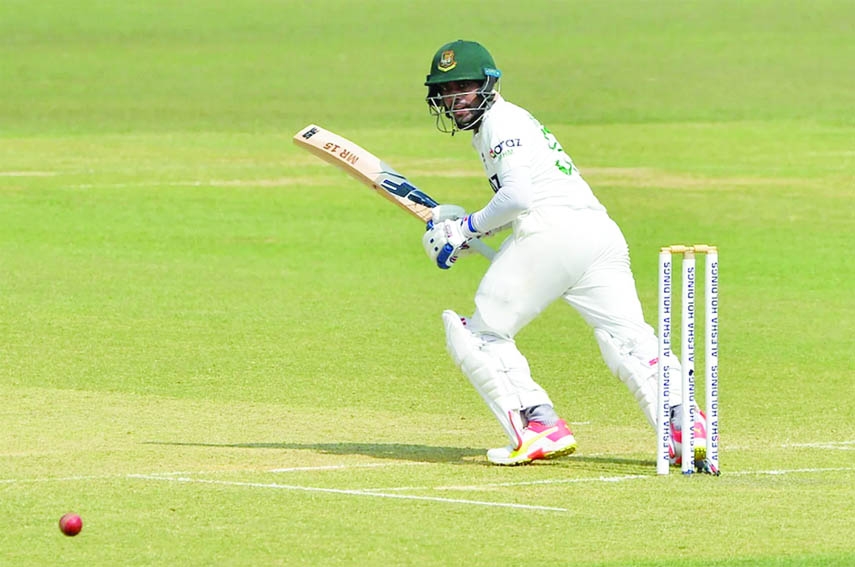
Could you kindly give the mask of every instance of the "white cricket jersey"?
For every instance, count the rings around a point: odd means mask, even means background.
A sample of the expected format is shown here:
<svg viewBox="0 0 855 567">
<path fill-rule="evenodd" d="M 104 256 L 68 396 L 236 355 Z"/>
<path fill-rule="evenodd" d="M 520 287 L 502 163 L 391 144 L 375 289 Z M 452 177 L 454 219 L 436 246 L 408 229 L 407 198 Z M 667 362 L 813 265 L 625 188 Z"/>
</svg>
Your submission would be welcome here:
<svg viewBox="0 0 855 567">
<path fill-rule="evenodd" d="M 574 209 L 605 210 L 578 171 L 553 134 L 526 110 L 507 101 L 497 94 L 494 104 L 484 115 L 478 132 L 473 135 L 472 144 L 480 156 L 495 195 L 485 207 L 471 215 L 471 224 L 481 232 L 496 229 L 513 221 L 526 211 L 546 207 L 568 207 Z"/>
</svg>

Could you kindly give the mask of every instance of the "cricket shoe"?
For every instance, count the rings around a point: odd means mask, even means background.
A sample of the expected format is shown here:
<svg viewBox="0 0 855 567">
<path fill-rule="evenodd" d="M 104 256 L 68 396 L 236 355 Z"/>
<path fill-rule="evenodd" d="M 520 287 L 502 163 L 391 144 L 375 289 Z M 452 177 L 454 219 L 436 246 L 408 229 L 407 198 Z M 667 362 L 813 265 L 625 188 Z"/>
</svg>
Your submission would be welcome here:
<svg viewBox="0 0 855 567">
<path fill-rule="evenodd" d="M 536 421 L 530 421 L 522 431 L 521 442 L 518 448 L 510 446 L 488 450 L 487 457 L 490 462 L 497 465 L 510 466 L 527 464 L 535 460 L 556 458 L 574 453 L 577 447 L 575 438 L 564 420 L 560 419 L 553 427 Z"/>
<path fill-rule="evenodd" d="M 670 423 L 671 433 L 671 441 L 669 444 L 669 460 L 672 465 L 682 465 L 682 431 L 681 414 L 680 405 L 672 407 Z M 706 415 L 695 405 L 695 421 L 693 429 L 694 435 L 694 459 L 695 463 L 703 462 L 706 458 L 707 430 Z"/>
</svg>

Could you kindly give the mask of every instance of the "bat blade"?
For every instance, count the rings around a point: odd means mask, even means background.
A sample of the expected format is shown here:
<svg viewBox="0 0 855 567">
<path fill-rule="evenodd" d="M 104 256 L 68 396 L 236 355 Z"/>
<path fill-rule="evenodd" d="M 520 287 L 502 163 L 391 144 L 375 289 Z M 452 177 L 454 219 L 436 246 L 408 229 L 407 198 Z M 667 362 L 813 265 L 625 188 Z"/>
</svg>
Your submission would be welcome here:
<svg viewBox="0 0 855 567">
<path fill-rule="evenodd" d="M 306 149 L 327 162 L 338 167 L 359 181 L 371 187 L 379 194 L 425 222 L 431 219 L 431 208 L 436 206 L 437 202 L 420 190 L 405 177 L 373 154 L 351 141 L 312 123 L 293 136 L 294 143 Z"/>
<path fill-rule="evenodd" d="M 329 163 L 336 166 L 359 181 L 375 190 L 379 194 L 424 222 L 432 220 L 432 209 L 439 204 L 409 180 L 375 155 L 351 141 L 317 125 L 311 123 L 294 135 L 293 142 Z M 491 260 L 496 253 L 491 247 L 476 239 L 468 243 L 472 248 L 487 258 Z"/>
</svg>

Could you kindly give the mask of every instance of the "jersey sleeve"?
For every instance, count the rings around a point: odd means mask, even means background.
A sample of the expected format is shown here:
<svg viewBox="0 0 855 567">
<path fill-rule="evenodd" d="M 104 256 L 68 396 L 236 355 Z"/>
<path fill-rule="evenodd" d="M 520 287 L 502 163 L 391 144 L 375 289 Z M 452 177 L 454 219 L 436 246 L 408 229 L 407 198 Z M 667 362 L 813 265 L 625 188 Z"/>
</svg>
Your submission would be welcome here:
<svg viewBox="0 0 855 567">
<path fill-rule="evenodd" d="M 530 167 L 524 164 L 517 167 L 511 168 L 498 178 L 500 188 L 484 208 L 470 215 L 472 224 L 478 231 L 485 232 L 501 227 L 511 222 L 531 207 L 530 176 Z"/>
<path fill-rule="evenodd" d="M 533 135 L 537 133 L 527 122 L 514 115 L 506 115 L 488 125 L 481 134 L 478 146 L 486 172 L 495 192 L 494 196 L 484 208 L 470 215 L 472 225 L 479 231 L 486 232 L 508 224 L 532 206 L 532 171 L 533 153 L 537 140 Z"/>
</svg>

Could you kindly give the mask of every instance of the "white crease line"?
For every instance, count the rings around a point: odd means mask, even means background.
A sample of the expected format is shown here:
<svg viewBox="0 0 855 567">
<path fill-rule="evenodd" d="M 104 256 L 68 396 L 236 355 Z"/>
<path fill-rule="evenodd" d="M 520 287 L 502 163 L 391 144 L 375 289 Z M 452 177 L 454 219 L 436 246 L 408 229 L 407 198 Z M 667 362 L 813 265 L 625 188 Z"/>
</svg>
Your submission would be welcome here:
<svg viewBox="0 0 855 567">
<path fill-rule="evenodd" d="M 250 474 L 328 470 L 344 470 L 354 468 L 406 466 L 427 466 L 434 463 L 411 462 L 413 463 L 373 463 L 357 465 L 335 465 L 315 467 L 297 467 L 286 469 L 227 469 L 191 472 L 167 472 L 140 474 L 87 475 L 58 477 L 49 477 L 22 479 L 0 479 L 1 484 L 60 482 L 68 482 L 92 480 L 104 480 L 120 478 L 149 478 L 165 480 L 173 480 L 176 475 L 193 475 L 227 473 L 246 473 Z M 613 483 L 646 478 L 656 478 L 656 474 L 644 475 L 605 476 L 595 477 L 569 478 L 471 485 L 428 487 L 391 487 L 363 489 L 359 492 L 422 490 L 475 490 L 494 487 L 513 487 L 517 486 L 582 483 Z M 828 472 L 844 472 L 855 471 L 855 467 L 830 467 L 828 468 L 806 468 L 794 469 L 743 471 L 724 470 L 722 476 L 809 474 Z"/>
<path fill-rule="evenodd" d="M 758 475 L 776 475 L 799 474 L 809 474 L 827 472 L 838 472 L 855 471 L 855 467 L 830 467 L 828 468 L 811 468 L 793 469 L 771 470 L 747 471 L 722 472 L 722 475 L 733 475 L 737 476 Z"/>
<path fill-rule="evenodd" d="M 566 508 L 462 499 L 396 494 L 391 492 L 398 490 L 480 490 L 493 487 L 512 487 L 530 485 L 552 485 L 587 482 L 615 483 L 633 480 L 658 478 L 658 475 L 628 475 L 612 477 L 581 478 L 571 479 L 548 479 L 536 481 L 497 483 L 467 486 L 423 487 L 372 489 L 357 490 L 311 487 L 270 483 L 259 483 L 197 479 L 186 477 L 171 477 L 151 475 L 128 475 L 129 478 L 174 482 L 210 484 L 214 485 L 259 488 L 268 488 L 297 491 L 329 493 L 334 494 L 435 502 L 544 511 L 569 512 Z M 734 471 L 722 474 L 729 476 L 751 476 L 766 475 L 775 476 L 791 474 L 813 474 L 827 472 L 840 472 L 855 471 L 855 467 L 836 467 L 834 468 L 812 468 L 750 471 Z"/>
<path fill-rule="evenodd" d="M 431 464 L 426 462 L 385 462 L 383 463 L 368 463 L 348 465 L 326 465 L 299 467 L 278 468 L 261 470 L 257 469 L 228 469 L 201 471 L 176 471 L 148 473 L 149 476 L 167 476 L 196 475 L 220 473 L 238 473 L 242 472 L 257 473 L 261 472 L 274 473 L 346 470 L 358 468 L 378 468 L 412 466 L 425 466 Z"/>
<path fill-rule="evenodd" d="M 266 471 L 271 473 L 290 472 L 317 471 L 322 470 L 340 470 L 358 468 L 381 468 L 397 466 L 425 466 L 431 464 L 426 462 L 405 462 L 403 463 L 371 463 L 351 465 L 330 465 L 326 466 L 296 467 L 272 469 Z"/>
<path fill-rule="evenodd" d="M 287 485 L 275 483 L 258 483 L 196 479 L 185 477 L 170 477 L 143 475 L 128 475 L 132 478 L 172 482 L 196 483 L 257 488 L 268 488 L 309 492 L 316 492 L 346 495 L 424 501 L 494 507 L 544 511 L 566 512 L 570 511 L 565 508 L 509 503 L 421 496 L 393 494 L 378 492 L 369 492 L 361 490 L 338 489 Z"/>
<path fill-rule="evenodd" d="M 586 483 L 618 483 L 631 480 L 650 479 L 659 478 L 654 474 L 643 475 L 603 476 L 597 477 L 550 479 L 546 479 L 534 481 L 528 481 L 480 484 L 476 485 L 455 485 L 432 487 L 399 487 L 366 489 L 362 491 L 396 491 L 419 490 L 441 490 L 474 491 L 493 488 L 514 487 L 537 485 L 552 485 Z M 792 474 L 811 474 L 827 472 L 838 472 L 855 471 L 855 467 L 835 467 L 833 468 L 813 468 L 746 471 L 722 471 L 722 477 L 737 476 L 760 476 L 767 475 L 772 476 Z"/>
<path fill-rule="evenodd" d="M 226 473 L 242 473 L 240 472 L 253 473 L 265 472 L 272 473 L 297 472 L 330 471 L 335 471 L 353 469 L 376 469 L 390 467 L 415 467 L 428 465 L 432 463 L 411 462 L 413 463 L 364 463 L 356 465 L 320 465 L 312 467 L 289 467 L 278 469 L 267 469 L 263 470 L 255 469 L 223 469 L 212 471 L 175 471 L 156 473 L 148 473 L 148 476 L 185 476 L 205 474 Z"/>
<path fill-rule="evenodd" d="M 839 441 L 795 443 L 789 443 L 778 445 L 777 448 L 801 448 L 820 449 L 843 450 L 855 450 L 855 440 L 848 440 L 846 441 Z M 721 450 L 755 450 L 755 447 L 739 445 L 733 446 L 725 446 Z"/>
<path fill-rule="evenodd" d="M 424 462 L 406 462 L 402 463 L 369 463 L 349 465 L 337 465 L 267 469 L 263 470 L 255 469 L 228 469 L 197 471 L 178 471 L 139 473 L 145 476 L 162 476 L 166 478 L 173 476 L 190 475 L 202 475 L 224 473 L 249 473 L 253 474 L 264 473 L 273 473 L 336 470 L 347 470 L 357 468 L 377 468 L 411 466 L 426 466 L 432 464 Z M 23 479 L 0 479 L 0 484 L 59 482 L 112 479 L 129 477 L 134 478 L 141 475 L 135 473 L 129 474 L 121 474 L 108 475 L 86 475 L 59 477 L 50 477 Z"/>
<path fill-rule="evenodd" d="M 814 448 L 823 449 L 846 450 L 855 450 L 855 441 L 842 441 L 840 442 L 824 442 L 802 443 L 785 444 L 780 447 L 784 448 Z"/>
<path fill-rule="evenodd" d="M 114 475 L 88 475 L 59 477 L 50 477 L 23 479 L 0 479 L 0 484 L 32 483 L 55 482 L 80 481 L 89 480 L 97 480 L 114 479 L 128 476 L 124 474 L 116 474 Z"/>
<path fill-rule="evenodd" d="M 606 483 L 645 478 L 652 478 L 651 475 L 621 475 L 623 476 L 604 477 L 606 476 L 562 479 L 549 479 L 533 481 L 508 482 L 504 483 L 492 483 L 476 485 L 455 485 L 432 487 L 403 487 L 362 489 L 366 491 L 395 491 L 418 490 L 457 490 L 461 491 L 476 490 L 488 488 L 515 487 L 537 485 L 563 484 L 584 483 L 595 483 L 599 482 Z"/>
</svg>

